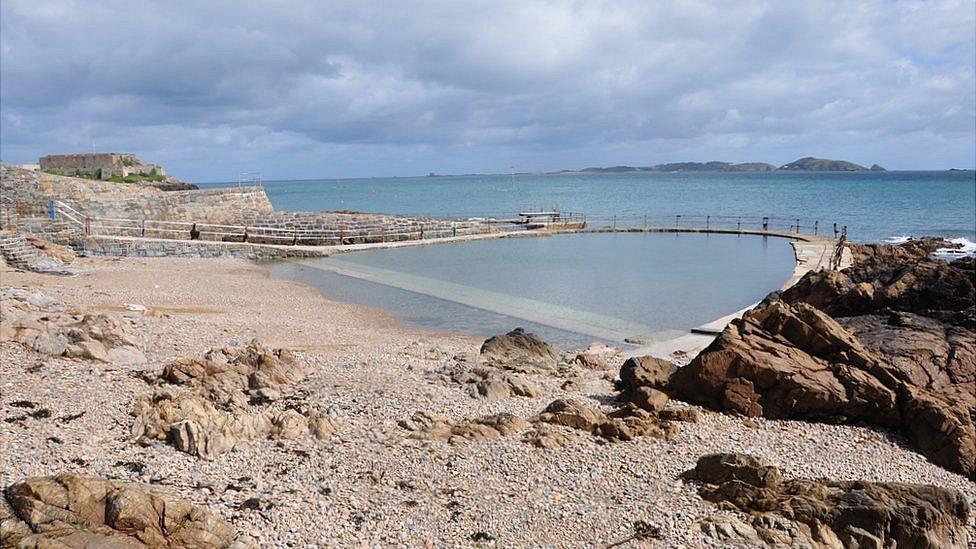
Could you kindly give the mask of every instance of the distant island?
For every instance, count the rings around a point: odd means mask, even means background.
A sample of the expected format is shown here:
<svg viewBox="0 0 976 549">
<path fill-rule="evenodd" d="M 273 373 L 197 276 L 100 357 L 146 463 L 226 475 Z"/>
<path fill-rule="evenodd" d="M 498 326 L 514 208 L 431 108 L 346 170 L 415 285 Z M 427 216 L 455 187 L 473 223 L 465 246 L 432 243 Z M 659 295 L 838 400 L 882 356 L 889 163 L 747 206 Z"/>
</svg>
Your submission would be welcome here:
<svg viewBox="0 0 976 549">
<path fill-rule="evenodd" d="M 887 171 L 876 163 L 869 168 L 848 161 L 838 160 L 822 159 L 811 157 L 805 157 L 785 165 L 779 168 L 780 170 L 801 171 Z"/>
<path fill-rule="evenodd" d="M 590 167 L 577 170 L 563 170 L 558 173 L 619 173 L 642 172 L 768 172 L 781 170 L 786 171 L 887 171 L 877 163 L 868 168 L 849 161 L 805 157 L 779 167 L 772 164 L 760 162 L 735 163 L 718 161 L 700 162 L 683 162 L 658 164 L 650 166 L 630 166 Z"/>
</svg>

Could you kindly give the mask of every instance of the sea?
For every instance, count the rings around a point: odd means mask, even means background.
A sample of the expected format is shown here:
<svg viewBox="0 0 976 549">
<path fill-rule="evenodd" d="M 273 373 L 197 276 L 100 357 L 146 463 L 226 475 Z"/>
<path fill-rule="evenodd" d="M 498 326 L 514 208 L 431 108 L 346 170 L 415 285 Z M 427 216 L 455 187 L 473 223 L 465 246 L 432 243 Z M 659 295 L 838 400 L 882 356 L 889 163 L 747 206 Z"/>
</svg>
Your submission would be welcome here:
<svg viewBox="0 0 976 549">
<path fill-rule="evenodd" d="M 649 225 L 670 226 L 677 224 L 735 224 L 740 217 L 745 227 L 760 228 L 762 217 L 770 217 L 770 228 L 789 229 L 799 218 L 801 231 L 810 232 L 816 222 L 820 231 L 847 226 L 850 241 L 879 242 L 898 237 L 932 235 L 964 238 L 976 242 L 976 172 L 968 170 L 952 171 L 807 172 L 707 173 L 703 172 L 594 174 L 576 172 L 547 174 L 485 175 L 351 179 L 338 178 L 263 182 L 267 193 L 277 209 L 297 211 L 347 210 L 458 218 L 486 217 L 511 218 L 522 209 L 555 209 L 584 213 L 591 224 L 612 224 L 615 215 L 619 225 L 642 226 L 646 215 Z M 208 183 L 200 186 L 228 186 L 234 183 Z"/>
<path fill-rule="evenodd" d="M 753 304 L 781 286 L 794 270 L 793 252 L 786 238 L 688 233 L 598 233 L 529 238 L 514 238 L 347 253 L 327 258 L 280 262 L 268 265 L 270 275 L 316 286 L 329 298 L 384 309 L 408 328 L 489 336 L 523 326 L 562 348 L 581 348 L 596 340 L 622 347 L 667 339 Z M 855 242 L 897 242 L 923 235 L 946 236 L 969 253 L 976 251 L 976 175 L 973 171 L 911 172 L 907 171 L 836 173 L 790 172 L 752 173 L 579 173 L 535 174 L 264 181 L 264 187 L 276 209 L 300 211 L 348 210 L 462 219 L 509 219 L 524 211 L 557 210 L 585 214 L 589 226 L 695 226 L 761 228 L 765 222 L 770 230 L 827 234 L 843 231 Z"/>
</svg>

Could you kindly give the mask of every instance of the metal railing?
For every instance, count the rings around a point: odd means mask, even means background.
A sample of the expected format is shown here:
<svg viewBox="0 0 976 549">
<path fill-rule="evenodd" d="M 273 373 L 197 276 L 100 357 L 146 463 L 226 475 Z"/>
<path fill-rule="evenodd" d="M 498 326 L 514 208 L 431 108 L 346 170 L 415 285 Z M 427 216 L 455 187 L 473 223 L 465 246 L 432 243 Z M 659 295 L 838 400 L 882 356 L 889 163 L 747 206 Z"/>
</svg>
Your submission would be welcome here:
<svg viewBox="0 0 976 549">
<path fill-rule="evenodd" d="M 601 214 L 595 215 L 587 214 L 587 228 L 667 230 L 706 230 L 744 232 L 756 232 L 808 234 L 838 237 L 846 234 L 847 226 L 839 226 L 836 222 L 828 225 L 817 219 L 808 219 L 792 217 L 749 215 L 662 214 Z"/>
<path fill-rule="evenodd" d="M 135 237 L 290 245 L 338 245 L 356 243 L 407 240 L 421 240 L 434 237 L 457 236 L 460 229 L 470 230 L 474 223 L 478 223 L 480 232 L 496 232 L 528 228 L 610 230 L 696 231 L 811 234 L 846 238 L 846 226 L 840 227 L 835 223 L 829 226 L 822 226 L 819 220 L 755 215 L 639 214 L 617 214 L 585 215 L 579 212 L 543 211 L 521 211 L 516 218 L 502 219 L 494 217 L 470 218 L 466 221 L 429 218 L 417 218 L 403 226 L 382 227 L 344 226 L 340 223 L 335 228 L 299 228 L 122 218 L 91 217 L 59 199 L 50 202 L 50 219 L 60 217 L 77 226 L 87 235 Z M 439 227 L 429 226 L 434 221 L 441 223 Z"/>
</svg>

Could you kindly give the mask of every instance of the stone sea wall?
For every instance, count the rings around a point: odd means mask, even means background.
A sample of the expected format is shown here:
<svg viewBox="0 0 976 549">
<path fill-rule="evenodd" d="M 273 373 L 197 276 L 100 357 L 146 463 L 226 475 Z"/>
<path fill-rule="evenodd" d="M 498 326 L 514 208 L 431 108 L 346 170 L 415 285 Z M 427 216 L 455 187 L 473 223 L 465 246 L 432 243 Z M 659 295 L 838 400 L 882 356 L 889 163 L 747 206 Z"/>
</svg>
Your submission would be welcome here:
<svg viewBox="0 0 976 549">
<path fill-rule="evenodd" d="M 84 242 L 85 254 L 99 256 L 132 257 L 177 257 L 200 258 L 233 258 L 255 260 L 269 260 L 300 257 L 320 257 L 329 255 L 320 249 L 301 247 L 269 246 L 257 244 L 213 241 L 199 241 L 110 237 L 88 237 Z"/>
<path fill-rule="evenodd" d="M 3 196 L 3 208 L 13 208 L 20 217 L 46 217 L 51 199 L 61 200 L 91 217 L 164 220 L 234 224 L 244 223 L 246 219 L 273 212 L 273 206 L 261 187 L 183 191 L 165 191 L 137 184 L 124 184 L 60 176 L 2 165 L 0 169 L 0 190 Z"/>
<path fill-rule="evenodd" d="M 262 187 L 178 191 L 164 191 L 139 184 L 124 184 L 62 176 L 0 165 L 0 189 L 3 195 L 0 212 L 4 225 L 26 234 L 35 234 L 53 242 L 91 251 L 96 254 L 129 255 L 227 256 L 231 249 L 235 257 L 265 257 L 272 251 L 243 252 L 235 248 L 187 248 L 184 244 L 165 246 L 156 244 L 139 247 L 124 239 L 112 244 L 91 241 L 87 236 L 114 237 L 146 237 L 154 239 L 189 240 L 235 244 L 263 244 L 325 246 L 418 240 L 479 234 L 490 231 L 489 225 L 478 222 L 354 212 L 276 212 Z M 74 223 L 63 213 L 54 221 L 48 220 L 51 199 L 58 199 L 79 211 L 84 223 Z"/>
</svg>

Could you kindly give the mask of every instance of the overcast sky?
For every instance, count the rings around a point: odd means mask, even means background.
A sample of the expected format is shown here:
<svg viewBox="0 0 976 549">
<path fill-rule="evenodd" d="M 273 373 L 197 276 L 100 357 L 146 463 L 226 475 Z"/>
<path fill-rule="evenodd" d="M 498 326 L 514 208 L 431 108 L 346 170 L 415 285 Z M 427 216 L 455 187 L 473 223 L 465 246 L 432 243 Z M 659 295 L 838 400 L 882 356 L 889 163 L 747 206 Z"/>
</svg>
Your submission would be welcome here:
<svg viewBox="0 0 976 549">
<path fill-rule="evenodd" d="M 810 155 L 903 169 L 973 167 L 976 161 L 975 5 L 973 1 L 917 2 L 874 1 L 666 2 L 423 2 L 227 1 L 88 1 L 2 0 L 2 34 L 0 158 L 7 162 L 34 162 L 43 154 L 92 150 L 133 152 L 190 181 L 234 180 L 240 171 L 262 171 L 266 179 L 407 175 L 449 173 L 527 171 L 694 160 L 763 161 L 779 164 Z"/>
</svg>

